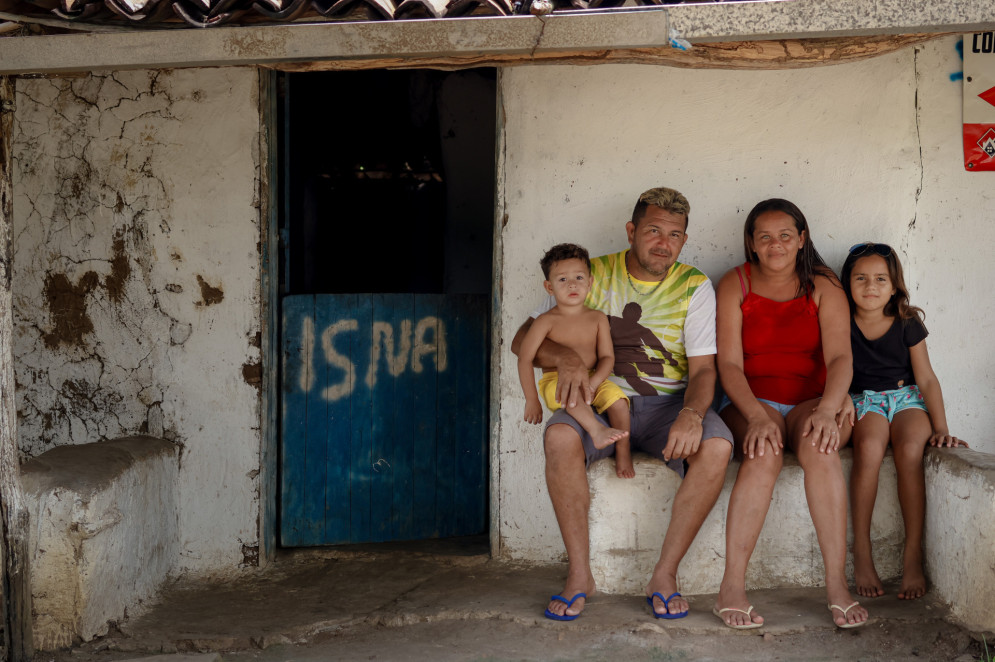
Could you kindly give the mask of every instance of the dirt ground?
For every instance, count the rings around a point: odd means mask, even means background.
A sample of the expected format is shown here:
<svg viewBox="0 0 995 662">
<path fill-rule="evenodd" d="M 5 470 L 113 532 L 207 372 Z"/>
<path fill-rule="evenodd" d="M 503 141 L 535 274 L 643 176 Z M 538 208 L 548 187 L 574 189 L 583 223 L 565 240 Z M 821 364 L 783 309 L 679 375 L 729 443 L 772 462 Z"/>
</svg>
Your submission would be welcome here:
<svg viewBox="0 0 995 662">
<path fill-rule="evenodd" d="M 565 624 L 544 619 L 541 612 L 549 595 L 560 588 L 566 567 L 513 564 L 490 559 L 478 544 L 450 547 L 385 546 L 344 550 L 305 550 L 281 555 L 275 563 L 227 581 L 209 582 L 181 578 L 165 588 L 159 600 L 139 614 L 113 625 L 106 636 L 67 650 L 37 653 L 34 662 L 104 662 L 156 658 L 164 662 L 368 660 L 640 660 L 669 661 L 694 660 L 954 660 L 961 662 L 982 660 L 981 639 L 949 622 L 947 609 L 929 596 L 917 601 L 898 601 L 893 585 L 886 597 L 864 601 L 873 618 L 866 627 L 845 631 L 834 628 L 821 588 L 798 588 L 755 591 L 750 596 L 769 624 L 760 630 L 739 632 L 726 628 L 710 613 L 715 596 L 690 596 L 692 612 L 685 620 L 655 621 L 642 596 L 595 595 L 579 619 Z"/>
</svg>

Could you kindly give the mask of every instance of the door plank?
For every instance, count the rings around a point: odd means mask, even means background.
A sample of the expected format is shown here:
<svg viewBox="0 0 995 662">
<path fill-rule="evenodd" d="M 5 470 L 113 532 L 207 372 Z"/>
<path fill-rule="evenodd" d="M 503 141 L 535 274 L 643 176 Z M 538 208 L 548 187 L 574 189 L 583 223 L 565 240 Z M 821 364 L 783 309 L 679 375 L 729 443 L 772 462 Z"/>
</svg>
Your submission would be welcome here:
<svg viewBox="0 0 995 662">
<path fill-rule="evenodd" d="M 419 321 L 416 325 L 414 343 L 432 344 L 432 351 L 424 350 L 412 355 L 412 370 L 419 370 L 413 401 L 412 424 L 415 439 L 412 464 L 413 476 L 413 492 L 414 528 L 420 538 L 437 538 L 439 534 L 436 524 L 436 466 L 437 424 L 436 403 L 439 374 L 437 368 L 439 331 L 437 321 L 441 299 L 441 295 L 419 295 L 415 301 L 415 318 Z"/>
<path fill-rule="evenodd" d="M 282 414 L 281 473 L 281 545 L 288 546 L 307 544 L 303 530 L 305 494 L 301 487 L 304 483 L 307 398 L 304 388 L 313 383 L 312 362 L 307 358 L 313 356 L 313 324 L 314 298 L 309 295 L 296 295 L 283 298 L 282 329 L 282 358 L 283 368 L 282 392 L 283 410 Z M 311 331 L 306 333 L 305 328 L 309 323 Z"/>
</svg>

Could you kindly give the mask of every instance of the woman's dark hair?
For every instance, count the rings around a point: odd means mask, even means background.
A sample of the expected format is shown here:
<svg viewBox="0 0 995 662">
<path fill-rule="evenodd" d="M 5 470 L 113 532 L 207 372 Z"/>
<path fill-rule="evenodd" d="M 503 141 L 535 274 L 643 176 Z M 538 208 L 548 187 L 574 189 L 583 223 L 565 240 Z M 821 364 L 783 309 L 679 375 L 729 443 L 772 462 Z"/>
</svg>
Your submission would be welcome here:
<svg viewBox="0 0 995 662">
<path fill-rule="evenodd" d="M 795 204 L 783 199 L 773 198 L 757 203 L 747 217 L 744 228 L 744 246 L 747 263 L 757 264 L 759 259 L 751 247 L 751 243 L 757 220 L 762 214 L 773 211 L 779 211 L 793 217 L 798 234 L 805 233 L 805 240 L 796 257 L 796 273 L 799 280 L 799 295 L 810 296 L 814 290 L 814 277 L 821 274 L 839 286 L 834 273 L 826 264 L 814 246 L 805 216 Z"/>
<path fill-rule="evenodd" d="M 841 282 L 849 304 L 851 315 L 855 313 L 856 307 L 852 294 L 850 281 L 853 270 L 858 260 L 864 257 L 875 255 L 882 257 L 886 262 L 891 282 L 896 291 L 890 298 L 884 308 L 884 314 L 904 320 L 916 318 L 923 324 L 925 315 L 921 308 L 911 305 L 909 301 L 909 293 L 904 280 L 903 269 L 895 251 L 889 245 L 868 243 L 853 248 L 845 261 L 841 270 Z M 882 248 L 888 249 L 887 254 L 882 254 Z"/>
</svg>

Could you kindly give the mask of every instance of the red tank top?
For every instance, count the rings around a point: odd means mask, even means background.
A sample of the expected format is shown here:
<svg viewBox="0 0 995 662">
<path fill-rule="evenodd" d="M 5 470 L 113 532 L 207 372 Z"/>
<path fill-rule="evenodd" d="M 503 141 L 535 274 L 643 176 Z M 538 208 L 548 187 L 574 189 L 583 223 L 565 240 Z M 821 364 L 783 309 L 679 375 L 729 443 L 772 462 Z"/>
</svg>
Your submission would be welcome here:
<svg viewBox="0 0 995 662">
<path fill-rule="evenodd" d="M 824 391 L 826 376 L 817 307 L 811 297 L 804 296 L 782 302 L 772 300 L 752 293 L 751 266 L 748 262 L 744 267 L 748 283 L 744 283 L 741 268 L 736 268 L 744 295 L 742 309 L 742 341 L 744 357 L 744 371 L 754 396 L 787 405 L 794 405 L 809 399 L 820 397 Z"/>
</svg>

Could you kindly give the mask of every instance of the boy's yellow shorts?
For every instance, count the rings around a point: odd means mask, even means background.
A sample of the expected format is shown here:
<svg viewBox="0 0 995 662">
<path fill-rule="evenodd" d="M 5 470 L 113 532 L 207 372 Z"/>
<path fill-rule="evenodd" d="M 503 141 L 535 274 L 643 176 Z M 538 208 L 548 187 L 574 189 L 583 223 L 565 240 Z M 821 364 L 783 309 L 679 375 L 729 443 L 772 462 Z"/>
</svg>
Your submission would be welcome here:
<svg viewBox="0 0 995 662">
<path fill-rule="evenodd" d="M 628 403 L 628 398 L 617 384 L 609 380 L 605 380 L 602 384 L 597 387 L 592 405 L 597 413 L 602 414 L 606 409 L 619 400 L 624 399 Z M 538 390 L 548 409 L 552 412 L 558 410 L 562 406 L 555 400 L 558 376 L 556 371 L 543 373 L 538 383 Z"/>
</svg>

